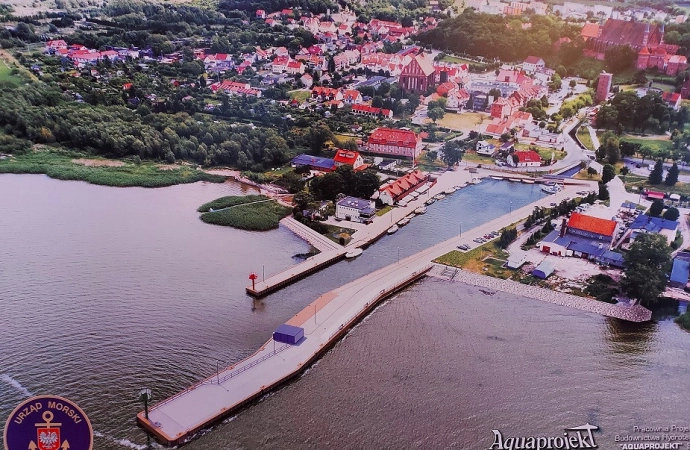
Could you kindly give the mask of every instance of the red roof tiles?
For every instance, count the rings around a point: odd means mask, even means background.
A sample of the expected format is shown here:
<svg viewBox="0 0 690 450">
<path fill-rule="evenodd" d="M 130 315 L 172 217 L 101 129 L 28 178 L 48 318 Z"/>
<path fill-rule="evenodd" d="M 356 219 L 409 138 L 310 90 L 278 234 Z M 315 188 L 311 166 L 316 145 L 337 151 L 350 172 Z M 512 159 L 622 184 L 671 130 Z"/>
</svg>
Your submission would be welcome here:
<svg viewBox="0 0 690 450">
<path fill-rule="evenodd" d="M 612 236 L 614 233 L 617 225 L 616 221 L 603 219 L 578 213 L 572 213 L 572 214 L 568 222 L 568 227 L 576 229 L 590 232 L 606 236 Z"/>
</svg>

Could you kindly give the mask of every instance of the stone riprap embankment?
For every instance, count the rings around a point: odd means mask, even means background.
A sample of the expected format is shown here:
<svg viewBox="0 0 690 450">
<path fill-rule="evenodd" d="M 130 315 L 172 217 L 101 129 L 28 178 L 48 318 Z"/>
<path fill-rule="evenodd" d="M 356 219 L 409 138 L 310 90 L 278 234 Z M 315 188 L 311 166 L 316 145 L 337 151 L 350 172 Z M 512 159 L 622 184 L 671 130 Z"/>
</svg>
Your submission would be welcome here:
<svg viewBox="0 0 690 450">
<path fill-rule="evenodd" d="M 539 287 L 523 284 L 515 281 L 496 278 L 470 272 L 463 270 L 459 270 L 452 275 L 452 280 L 461 282 L 491 290 L 500 291 L 531 298 L 577 309 L 633 322 L 643 322 L 651 320 L 651 311 L 639 305 L 630 306 L 609 304 L 592 299 L 555 291 Z M 448 279 L 447 274 L 446 266 L 432 269 L 429 275 Z"/>
</svg>

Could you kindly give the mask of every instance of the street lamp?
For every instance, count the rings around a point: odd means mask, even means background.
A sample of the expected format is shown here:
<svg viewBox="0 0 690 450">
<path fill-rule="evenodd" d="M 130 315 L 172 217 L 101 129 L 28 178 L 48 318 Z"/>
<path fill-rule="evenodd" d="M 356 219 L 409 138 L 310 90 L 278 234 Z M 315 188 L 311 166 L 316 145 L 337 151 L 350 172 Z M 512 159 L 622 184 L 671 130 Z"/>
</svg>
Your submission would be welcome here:
<svg viewBox="0 0 690 450">
<path fill-rule="evenodd" d="M 400 261 L 400 247 L 397 248 L 398 252 L 398 264 Z"/>
<path fill-rule="evenodd" d="M 462 235 L 462 222 L 460 222 L 460 238 Z"/>
</svg>

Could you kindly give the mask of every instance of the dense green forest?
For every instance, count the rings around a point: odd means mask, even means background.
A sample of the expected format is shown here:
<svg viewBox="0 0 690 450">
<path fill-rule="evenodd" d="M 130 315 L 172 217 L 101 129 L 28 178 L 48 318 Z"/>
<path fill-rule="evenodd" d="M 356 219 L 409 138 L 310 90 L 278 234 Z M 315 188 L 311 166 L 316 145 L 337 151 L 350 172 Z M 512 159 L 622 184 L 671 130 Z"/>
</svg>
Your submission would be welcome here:
<svg viewBox="0 0 690 450">
<path fill-rule="evenodd" d="M 686 107 L 682 107 L 677 111 L 667 105 L 658 93 L 651 93 L 639 98 L 634 91 L 627 91 L 616 94 L 609 103 L 602 106 L 596 115 L 596 125 L 600 128 L 613 129 L 619 133 L 623 131 L 658 132 L 664 133 L 673 127 L 683 130 L 685 124 L 690 121 L 690 112 Z"/>
<path fill-rule="evenodd" d="M 447 50 L 460 54 L 478 55 L 488 58 L 499 58 L 504 61 L 520 61 L 530 55 L 538 55 L 546 59 L 554 53 L 552 44 L 563 36 L 575 40 L 579 36 L 580 27 L 575 24 L 567 24 L 559 20 L 544 16 L 532 16 L 531 21 L 531 28 L 522 29 L 522 22 L 518 19 L 480 13 L 470 8 L 455 18 L 444 20 L 437 28 L 421 33 L 418 37 L 421 42 L 443 50 Z"/>
</svg>

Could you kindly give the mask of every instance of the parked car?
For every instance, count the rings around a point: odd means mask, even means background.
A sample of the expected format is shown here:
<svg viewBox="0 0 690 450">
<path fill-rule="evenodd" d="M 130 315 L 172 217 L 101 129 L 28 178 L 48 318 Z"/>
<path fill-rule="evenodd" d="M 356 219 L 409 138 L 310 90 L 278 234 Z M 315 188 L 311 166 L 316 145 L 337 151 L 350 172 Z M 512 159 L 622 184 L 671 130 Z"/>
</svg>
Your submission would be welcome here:
<svg viewBox="0 0 690 450">
<path fill-rule="evenodd" d="M 462 244 L 457 246 L 458 249 L 465 251 L 469 250 L 471 248 L 466 244 Z"/>
</svg>

